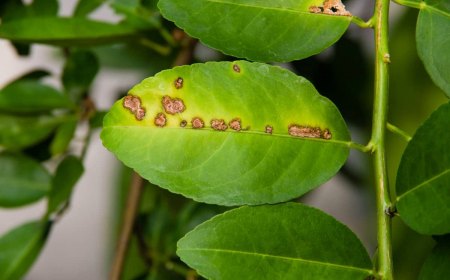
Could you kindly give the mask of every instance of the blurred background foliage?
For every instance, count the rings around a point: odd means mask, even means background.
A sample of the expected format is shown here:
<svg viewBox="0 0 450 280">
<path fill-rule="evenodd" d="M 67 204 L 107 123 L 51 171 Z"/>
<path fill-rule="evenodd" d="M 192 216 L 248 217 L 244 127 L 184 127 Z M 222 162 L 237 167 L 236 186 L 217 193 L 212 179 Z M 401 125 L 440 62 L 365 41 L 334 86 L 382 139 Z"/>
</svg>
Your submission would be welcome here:
<svg viewBox="0 0 450 280">
<path fill-rule="evenodd" d="M 191 51 L 188 45 L 192 43 L 185 34 L 159 15 L 155 0 L 80 0 L 74 9 L 73 17 L 58 17 L 58 1 L 36 0 L 23 2 L 19 0 L 2 0 L 0 4 L 0 37 L 11 42 L 19 55 L 28 56 L 35 42 L 55 46 L 55 53 L 64 63 L 59 87 L 46 84 L 45 78 L 52 74 L 42 68 L 24 74 L 0 89 L 0 160 L 4 160 L 12 168 L 0 172 L 0 181 L 23 176 L 32 172 L 44 172 L 41 186 L 18 185 L 22 193 L 6 193 L 4 183 L 0 183 L 0 207 L 19 207 L 46 198 L 49 206 L 40 226 L 25 225 L 30 235 L 37 234 L 45 240 L 54 222 L 61 218 L 70 202 L 72 189 L 83 172 L 66 172 L 62 163 L 76 165 L 83 161 L 93 131 L 100 127 L 104 112 L 98 110 L 90 97 L 92 84 L 97 74 L 105 69 L 133 69 L 143 78 L 173 66 L 180 52 Z M 226 208 L 198 203 L 168 192 L 146 182 L 125 265 L 123 279 L 201 279 L 175 256 L 177 240 L 200 223 L 226 210 Z M 352 131 L 355 140 L 365 144 L 368 140 L 371 130 L 373 87 L 373 48 L 372 31 L 351 28 L 347 34 L 323 54 L 281 65 L 310 80 L 322 95 L 327 96 L 337 105 Z M 391 59 L 390 106 L 389 121 L 412 135 L 416 129 L 434 109 L 446 101 L 442 91 L 432 83 L 417 55 L 414 36 L 418 11 L 394 6 L 390 33 Z M 396 279 L 416 279 L 424 260 L 434 245 L 432 238 L 420 235 L 407 228 L 399 219 L 394 219 L 393 240 Z M 359 157 L 347 164 L 341 172 L 355 189 L 372 195 L 369 157 Z M 395 183 L 395 174 L 406 142 L 396 135 L 388 134 L 387 145 L 388 165 L 391 184 Z M 132 172 L 123 166 L 116 188 L 116 217 L 122 217 Z M 197 43 L 193 50 L 191 63 L 213 60 L 235 60 Z M 21 277 L 32 264 L 42 244 L 38 244 L 29 253 L 31 258 L 11 261 L 17 262 L 16 271 L 0 279 L 14 279 L 9 277 Z M 90 19 L 90 14 L 105 5 L 115 12 L 116 21 L 101 22 Z M 373 198 L 366 212 L 368 227 L 374 228 Z M 0 250 L 0 268 L 12 265 L 4 259 Z M 362 6 L 354 1 L 346 1 L 349 8 Z M 362 8 L 361 17 L 370 15 L 370 10 Z M 122 224 L 118 218 L 114 233 L 118 232 Z M 4 240 L 12 235 L 5 234 L 0 241 L 0 249 Z M 127 92 L 115 92 L 118 99 Z M 81 129 L 81 141 L 74 141 L 78 136 Z M 372 6 L 371 1 L 362 1 L 367 6 Z M 23 168 L 23 161 L 32 162 Z M 13 260 L 14 254 L 4 255 Z M 62 183 L 61 176 L 70 183 Z"/>
</svg>

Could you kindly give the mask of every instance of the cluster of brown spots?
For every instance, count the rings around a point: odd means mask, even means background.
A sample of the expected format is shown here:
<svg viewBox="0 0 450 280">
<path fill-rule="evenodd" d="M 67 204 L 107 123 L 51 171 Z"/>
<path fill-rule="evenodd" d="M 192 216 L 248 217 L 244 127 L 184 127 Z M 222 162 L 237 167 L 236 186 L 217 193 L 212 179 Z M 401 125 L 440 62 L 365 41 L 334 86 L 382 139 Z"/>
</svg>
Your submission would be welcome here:
<svg viewBox="0 0 450 280">
<path fill-rule="evenodd" d="M 174 115 L 174 114 L 183 112 L 185 110 L 185 106 L 182 100 L 178 98 L 172 98 L 166 95 L 162 99 L 162 104 L 166 113 Z"/>
<path fill-rule="evenodd" d="M 191 121 L 192 127 L 195 129 L 203 128 L 204 127 L 204 123 L 202 119 L 198 117 L 194 117 Z"/>
<path fill-rule="evenodd" d="M 265 129 L 265 133 L 270 134 L 272 134 L 273 130 L 273 127 L 269 125 L 266 125 Z"/>
<path fill-rule="evenodd" d="M 167 121 L 166 117 L 164 113 L 158 113 L 155 118 L 154 120 L 154 124 L 159 127 L 164 127 L 166 125 L 166 121 Z"/>
<path fill-rule="evenodd" d="M 215 130 L 221 131 L 225 131 L 228 127 L 223 119 L 212 119 L 210 123 L 212 128 Z"/>
<path fill-rule="evenodd" d="M 350 12 L 345 9 L 345 7 L 341 1 L 342 0 L 326 0 L 323 2 L 323 6 L 310 6 L 309 8 L 309 12 L 313 13 L 317 13 L 330 15 L 347 16 L 353 16 Z"/>
<path fill-rule="evenodd" d="M 331 132 L 327 129 L 326 128 L 323 132 L 319 127 L 314 127 L 304 126 L 293 124 L 288 127 L 288 133 L 292 136 L 308 138 L 319 138 L 328 140 L 332 138 Z"/>
<path fill-rule="evenodd" d="M 240 67 L 236 64 L 233 65 L 233 70 L 238 73 L 240 73 L 241 70 Z"/>
<path fill-rule="evenodd" d="M 179 77 L 174 81 L 174 85 L 176 89 L 181 89 L 183 86 L 183 78 Z"/>
<path fill-rule="evenodd" d="M 180 123 L 180 127 L 186 127 L 187 123 L 187 121 L 186 120 L 182 120 Z"/>
<path fill-rule="evenodd" d="M 229 127 L 234 130 L 239 131 L 241 131 L 242 127 L 241 126 L 241 120 L 239 118 L 236 118 L 232 119 L 229 123 Z"/>
<path fill-rule="evenodd" d="M 127 109 L 134 114 L 135 118 L 140 121 L 145 117 L 145 109 L 141 107 L 141 101 L 139 97 L 131 95 L 127 95 L 123 100 L 123 107 Z"/>
</svg>

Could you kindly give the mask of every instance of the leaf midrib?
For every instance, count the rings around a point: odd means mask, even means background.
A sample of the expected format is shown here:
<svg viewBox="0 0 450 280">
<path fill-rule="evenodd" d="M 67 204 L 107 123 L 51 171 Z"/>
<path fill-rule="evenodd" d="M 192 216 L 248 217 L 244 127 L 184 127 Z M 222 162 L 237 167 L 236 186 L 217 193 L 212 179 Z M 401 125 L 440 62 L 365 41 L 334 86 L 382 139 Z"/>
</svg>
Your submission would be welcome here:
<svg viewBox="0 0 450 280">
<path fill-rule="evenodd" d="M 230 131 L 217 131 L 217 133 L 224 134 L 228 133 L 249 134 L 254 134 L 269 137 L 276 137 L 287 138 L 304 141 L 313 141 L 332 144 L 341 145 L 348 147 L 353 143 L 350 141 L 327 139 L 291 136 L 286 134 L 278 134 L 274 133 L 270 134 L 264 132 L 252 130 L 248 130 L 234 131 L 228 130 Z M 215 130 L 206 127 L 201 129 L 188 128 L 168 127 L 160 128 L 148 126 L 120 125 L 112 125 L 104 127 L 104 129 L 113 128 L 132 128 L 132 129 L 136 128 L 151 129 L 158 130 L 163 129 L 184 130 L 188 130 L 188 129 L 200 132 L 205 131 L 214 132 Z"/>
<path fill-rule="evenodd" d="M 397 197 L 397 201 L 398 201 L 403 197 L 411 193 L 416 191 L 421 188 L 424 187 L 430 183 L 434 181 L 439 179 L 444 176 L 448 173 L 450 173 L 450 168 L 447 168 L 445 171 L 441 172 L 436 175 L 432 177 L 413 187 L 399 196 Z"/>
<path fill-rule="evenodd" d="M 323 266 L 331 267 L 344 270 L 353 270 L 367 273 L 372 274 L 372 270 L 362 268 L 331 263 L 305 259 L 283 256 L 266 254 L 254 252 L 250 252 L 240 251 L 225 249 L 216 249 L 194 248 L 188 249 L 178 249 L 178 252 L 183 251 L 201 251 L 221 253 L 236 254 L 248 255 L 263 258 L 270 258 L 283 260 L 287 260 L 295 262 L 305 263 L 318 265 Z"/>
</svg>

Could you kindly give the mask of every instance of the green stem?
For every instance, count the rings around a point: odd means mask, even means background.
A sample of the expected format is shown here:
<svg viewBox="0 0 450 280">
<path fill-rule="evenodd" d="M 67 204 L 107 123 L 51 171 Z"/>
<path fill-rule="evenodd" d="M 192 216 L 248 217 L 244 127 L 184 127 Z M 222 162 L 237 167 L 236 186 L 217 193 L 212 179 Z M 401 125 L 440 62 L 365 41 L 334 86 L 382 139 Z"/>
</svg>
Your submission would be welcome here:
<svg viewBox="0 0 450 280">
<path fill-rule="evenodd" d="M 390 59 L 388 41 L 388 32 L 389 0 L 376 0 L 375 4 L 374 27 L 376 57 L 375 66 L 375 91 L 372 134 L 371 143 L 373 150 L 374 171 L 375 179 L 377 215 L 377 221 L 378 227 L 377 231 L 378 251 L 377 265 L 376 270 L 381 279 L 392 280 L 393 276 L 392 250 L 391 243 L 391 218 L 388 214 L 391 206 L 390 192 L 386 167 L 385 152 L 385 137 L 388 107 L 389 87 L 389 67 Z"/>
<path fill-rule="evenodd" d="M 398 135 L 405 139 L 408 142 L 413 138 L 407 133 L 401 129 L 394 125 L 390 123 L 387 123 L 387 129 L 393 133 Z"/>
</svg>

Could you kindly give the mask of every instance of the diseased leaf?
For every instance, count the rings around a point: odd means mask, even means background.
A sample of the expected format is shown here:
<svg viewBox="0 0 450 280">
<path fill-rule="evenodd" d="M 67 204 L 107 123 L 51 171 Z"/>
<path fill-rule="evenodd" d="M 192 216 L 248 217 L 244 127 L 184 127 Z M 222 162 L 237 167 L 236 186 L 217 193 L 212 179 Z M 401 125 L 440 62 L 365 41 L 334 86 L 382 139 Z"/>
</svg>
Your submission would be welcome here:
<svg viewBox="0 0 450 280">
<path fill-rule="evenodd" d="M 0 25 L 0 38 L 2 38 L 18 42 L 31 43 L 40 43 L 54 45 L 71 47 L 80 46 L 87 46 L 110 43 L 124 40 L 132 38 L 138 35 L 136 30 L 126 25 L 114 24 L 86 19 L 79 17 L 70 18 L 56 17 L 42 17 L 37 18 L 26 18 L 14 20 Z"/>
<path fill-rule="evenodd" d="M 448 278 L 450 274 L 450 265 L 449 267 L 450 259 L 450 239 L 448 238 L 445 240 L 440 240 L 435 247 L 430 255 L 426 260 L 422 267 L 421 272 L 419 276 L 419 280 L 440 280 Z"/>
<path fill-rule="evenodd" d="M 158 4 L 163 16 L 172 21 L 190 35 L 201 40 L 204 44 L 230 55 L 258 61 L 275 61 L 282 62 L 305 58 L 318 53 L 335 43 L 347 29 L 351 21 L 351 16 L 326 15 L 321 12 L 317 13 L 312 11 L 324 5 L 324 0 L 300 0 L 296 1 L 280 0 L 271 1 L 251 0 L 161 0 Z M 339 6 L 339 11 L 346 12 L 344 7 Z"/>
<path fill-rule="evenodd" d="M 432 114 L 417 131 L 412 139 L 409 143 L 402 157 L 397 175 L 397 207 L 401 217 L 406 224 L 416 231 L 423 234 L 439 234 L 450 233 L 450 210 L 448 202 L 450 201 L 450 161 L 449 152 L 450 134 L 448 130 L 450 126 L 450 103 L 443 105 Z"/>
<path fill-rule="evenodd" d="M 52 87 L 45 85 L 38 81 L 33 79 L 24 79 L 12 83 L 0 90 L 0 112 L 27 113 L 44 112 L 59 108 L 73 108 L 74 106 L 68 97 L 68 96 L 61 93 Z"/>
<path fill-rule="evenodd" d="M 104 145 L 128 166 L 134 169 L 142 176 L 159 186 L 199 201 L 216 204 L 229 205 L 274 203 L 289 200 L 305 193 L 332 177 L 344 163 L 348 155 L 349 132 L 337 108 L 327 99 L 319 95 L 313 86 L 307 80 L 281 68 L 264 64 L 240 61 L 199 64 L 180 67 L 165 71 L 145 80 L 131 89 L 128 96 L 115 103 L 104 119 L 104 127 L 101 135 Z"/>
<path fill-rule="evenodd" d="M 16 150 L 31 146 L 43 140 L 53 132 L 57 125 L 63 122 L 66 117 L 63 116 L 59 117 L 48 115 L 15 115 L 1 114 L 0 112 L 0 148 L 4 148 Z"/>
<path fill-rule="evenodd" d="M 197 227 L 178 242 L 178 248 L 177 253 L 188 265 L 197 270 L 199 274 L 209 279 L 221 280 L 236 279 L 261 279 L 262 275 L 264 279 L 364 279 L 372 274 L 372 265 L 369 257 L 364 247 L 351 230 L 320 210 L 296 203 L 238 208 L 217 216 Z"/>
<path fill-rule="evenodd" d="M 47 213 L 51 213 L 60 209 L 60 207 L 69 200 L 72 193 L 73 188 L 76 184 L 80 178 L 84 171 L 83 165 L 81 161 L 77 158 L 73 156 L 68 156 L 60 163 L 57 169 L 54 177 L 52 181 L 52 187 L 49 196 Z"/>
<path fill-rule="evenodd" d="M 16 207 L 31 203 L 45 196 L 49 192 L 51 177 L 47 170 L 38 163 L 29 158 L 19 154 L 1 153 L 0 156 L 0 207 Z"/>
<path fill-rule="evenodd" d="M 446 94 L 450 99 L 450 54 L 448 50 L 450 49 L 450 37 L 448 31 L 450 28 L 450 2 L 439 0 L 411 0 L 404 3 L 406 5 L 420 9 L 416 30 L 416 35 L 417 49 L 419 56 L 423 62 L 427 71 L 436 85 L 438 85 Z"/>
<path fill-rule="evenodd" d="M 44 245 L 50 229 L 50 223 L 43 221 L 36 221 L 34 222 L 26 223 L 10 231 L 0 238 L 0 279 L 5 280 L 12 280 L 21 279 L 28 271 L 36 259 Z"/>
</svg>

